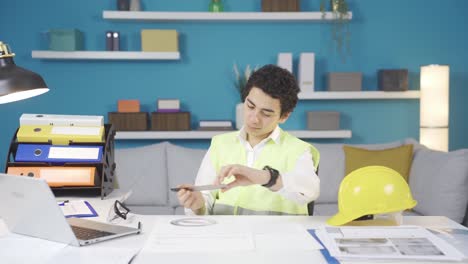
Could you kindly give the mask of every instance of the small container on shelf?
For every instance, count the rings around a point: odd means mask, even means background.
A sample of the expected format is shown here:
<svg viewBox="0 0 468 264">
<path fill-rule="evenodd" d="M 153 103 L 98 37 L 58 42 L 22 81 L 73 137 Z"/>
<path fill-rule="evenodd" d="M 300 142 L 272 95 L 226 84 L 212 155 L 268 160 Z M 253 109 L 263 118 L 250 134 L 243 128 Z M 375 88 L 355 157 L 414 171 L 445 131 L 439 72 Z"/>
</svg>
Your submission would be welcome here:
<svg viewBox="0 0 468 264">
<path fill-rule="evenodd" d="M 362 72 L 332 72 L 328 74 L 328 91 L 362 91 Z"/>
<path fill-rule="evenodd" d="M 118 112 L 123 113 L 131 113 L 140 112 L 140 104 L 139 100 L 133 99 L 128 99 L 126 100 L 118 100 L 117 104 L 118 108 Z"/>
<path fill-rule="evenodd" d="M 117 10 L 122 11 L 129 11 L 130 9 L 130 1 L 128 0 L 117 0 L 116 5 L 117 3 Z"/>
<path fill-rule="evenodd" d="M 141 32 L 141 39 L 142 51 L 149 52 L 178 52 L 179 49 L 178 44 L 178 32 L 175 30 L 170 30 L 148 29 L 142 29 Z"/>
<path fill-rule="evenodd" d="M 382 69 L 378 71 L 378 80 L 379 90 L 386 91 L 408 91 L 408 69 Z"/>
<path fill-rule="evenodd" d="M 310 130 L 339 130 L 340 128 L 340 112 L 332 111 L 311 111 L 307 112 L 307 128 Z"/>
<path fill-rule="evenodd" d="M 300 11 L 300 0 L 262 0 L 262 11 L 265 12 L 296 12 Z"/>
<path fill-rule="evenodd" d="M 108 118 L 109 122 L 114 126 L 116 131 L 144 131 L 148 129 L 148 112 L 108 112 Z"/>
<path fill-rule="evenodd" d="M 160 131 L 186 131 L 191 130 L 190 125 L 190 112 L 153 112 L 151 115 L 151 130 Z"/>
<path fill-rule="evenodd" d="M 48 31 L 49 37 L 49 50 L 58 51 L 78 51 L 84 49 L 84 39 L 83 34 L 80 30 L 76 29 L 52 29 Z"/>
</svg>

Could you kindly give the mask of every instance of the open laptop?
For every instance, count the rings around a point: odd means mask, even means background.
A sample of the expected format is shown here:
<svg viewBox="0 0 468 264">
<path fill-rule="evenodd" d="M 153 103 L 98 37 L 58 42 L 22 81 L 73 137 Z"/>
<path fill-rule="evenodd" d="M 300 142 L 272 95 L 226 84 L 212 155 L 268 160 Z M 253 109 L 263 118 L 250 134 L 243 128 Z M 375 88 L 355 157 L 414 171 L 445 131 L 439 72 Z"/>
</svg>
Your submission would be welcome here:
<svg viewBox="0 0 468 264">
<path fill-rule="evenodd" d="M 140 233 L 142 229 L 115 225 L 79 218 L 72 218 L 66 219 L 46 181 L 42 179 L 27 177 L 9 175 L 0 173 L 0 217 L 6 224 L 11 232 L 76 246 L 82 246 L 127 235 Z"/>
</svg>

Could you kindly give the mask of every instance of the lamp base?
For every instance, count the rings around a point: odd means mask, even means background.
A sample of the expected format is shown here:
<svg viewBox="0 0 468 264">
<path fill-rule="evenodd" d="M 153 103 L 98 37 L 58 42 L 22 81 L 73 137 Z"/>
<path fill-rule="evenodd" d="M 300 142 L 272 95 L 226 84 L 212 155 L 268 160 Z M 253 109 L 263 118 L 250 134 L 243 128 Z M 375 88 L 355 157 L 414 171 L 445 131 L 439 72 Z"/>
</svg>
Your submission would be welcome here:
<svg viewBox="0 0 468 264">
<path fill-rule="evenodd" d="M 441 151 L 447 152 L 448 150 L 448 135 L 449 129 L 447 128 L 420 128 L 420 143 L 431 149 Z"/>
</svg>

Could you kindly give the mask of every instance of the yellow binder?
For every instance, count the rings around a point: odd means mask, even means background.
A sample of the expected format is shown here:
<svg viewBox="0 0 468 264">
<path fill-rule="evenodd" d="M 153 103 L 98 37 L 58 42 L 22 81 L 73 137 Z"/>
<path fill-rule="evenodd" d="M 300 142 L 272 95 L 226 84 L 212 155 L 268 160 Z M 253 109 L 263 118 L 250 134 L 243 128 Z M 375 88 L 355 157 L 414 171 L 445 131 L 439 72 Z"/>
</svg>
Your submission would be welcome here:
<svg viewBox="0 0 468 264">
<path fill-rule="evenodd" d="M 95 177 L 96 169 L 93 167 L 7 167 L 7 173 L 13 175 L 34 177 L 37 178 L 45 179 L 49 186 L 53 187 L 76 186 L 95 186 Z"/>
<path fill-rule="evenodd" d="M 38 125 L 37 125 L 21 125 L 17 133 L 17 142 L 50 142 L 54 145 L 67 145 L 72 142 L 75 143 L 98 143 L 104 142 L 104 126 L 97 127 L 67 126 Z"/>
</svg>

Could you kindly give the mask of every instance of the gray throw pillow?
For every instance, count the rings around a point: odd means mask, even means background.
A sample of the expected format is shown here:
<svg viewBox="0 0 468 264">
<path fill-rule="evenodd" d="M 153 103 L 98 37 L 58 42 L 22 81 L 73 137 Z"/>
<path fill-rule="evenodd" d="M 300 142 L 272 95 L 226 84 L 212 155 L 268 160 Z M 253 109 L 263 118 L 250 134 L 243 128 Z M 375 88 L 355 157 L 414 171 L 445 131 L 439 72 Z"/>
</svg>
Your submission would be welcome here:
<svg viewBox="0 0 468 264">
<path fill-rule="evenodd" d="M 409 182 L 413 196 L 418 203 L 413 210 L 418 213 L 425 215 L 445 216 L 459 223 L 462 222 L 466 212 L 468 201 L 468 149 L 463 149 L 446 153 L 438 151 L 431 150 L 413 140 L 406 141 L 415 145 L 415 149 L 412 166 L 410 173 Z"/>
<path fill-rule="evenodd" d="M 120 189 L 125 191 L 132 190 L 132 194 L 125 202 L 126 204 L 143 206 L 154 205 L 167 205 L 168 198 L 166 156 L 166 148 L 167 142 L 155 144 L 147 146 L 115 150 L 116 172 L 116 176 L 118 180 Z"/>
<path fill-rule="evenodd" d="M 203 158 L 207 151 L 206 149 L 195 149 L 177 146 L 172 144 L 168 144 L 167 149 L 167 156 L 168 174 L 169 186 L 174 187 L 180 184 L 194 184 L 197 174 L 199 168 L 203 159 Z M 169 197 L 169 204 L 174 207 L 179 205 L 179 203 L 175 192 L 170 192 Z"/>
</svg>

